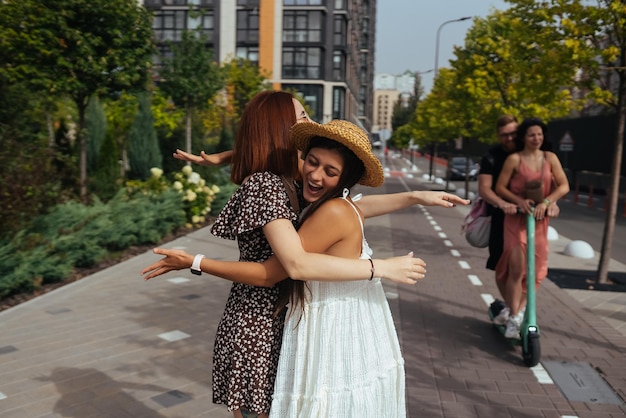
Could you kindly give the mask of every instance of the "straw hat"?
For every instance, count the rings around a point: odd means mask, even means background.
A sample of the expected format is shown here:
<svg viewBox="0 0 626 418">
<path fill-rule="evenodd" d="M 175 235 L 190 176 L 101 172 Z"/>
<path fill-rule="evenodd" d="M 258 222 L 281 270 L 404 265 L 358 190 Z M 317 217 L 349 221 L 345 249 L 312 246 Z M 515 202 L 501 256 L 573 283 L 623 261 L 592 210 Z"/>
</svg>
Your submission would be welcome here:
<svg viewBox="0 0 626 418">
<path fill-rule="evenodd" d="M 314 137 L 323 137 L 341 143 L 352 151 L 364 163 L 365 171 L 359 182 L 360 184 L 372 187 L 378 187 L 382 185 L 384 181 L 384 173 L 382 165 L 378 158 L 374 156 L 369 138 L 365 131 L 350 122 L 343 120 L 333 120 L 325 124 L 319 124 L 315 122 L 303 122 L 295 124 L 291 129 L 291 136 L 294 141 L 297 148 L 304 151 L 307 150 L 310 140 Z"/>
</svg>

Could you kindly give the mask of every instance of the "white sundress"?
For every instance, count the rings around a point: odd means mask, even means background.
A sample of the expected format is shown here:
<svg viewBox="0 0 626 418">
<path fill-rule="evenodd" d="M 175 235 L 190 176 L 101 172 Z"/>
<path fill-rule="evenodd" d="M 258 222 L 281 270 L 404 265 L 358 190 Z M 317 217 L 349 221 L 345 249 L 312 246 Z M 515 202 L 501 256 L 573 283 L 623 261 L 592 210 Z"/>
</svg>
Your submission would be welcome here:
<svg viewBox="0 0 626 418">
<path fill-rule="evenodd" d="M 310 294 L 301 317 L 299 310 L 292 315 L 288 310 L 284 331 L 272 404 L 269 417 L 336 418 L 354 417 L 365 418 L 397 418 L 406 416 L 404 363 L 391 313 L 380 278 L 369 280 L 329 282 L 317 281 L 308 282 Z M 372 252 L 363 234 L 361 258 L 370 259 Z M 363 232 L 363 224 L 356 208 L 347 198 L 347 189 L 344 193 L 344 200 L 352 206 L 357 214 Z"/>
</svg>

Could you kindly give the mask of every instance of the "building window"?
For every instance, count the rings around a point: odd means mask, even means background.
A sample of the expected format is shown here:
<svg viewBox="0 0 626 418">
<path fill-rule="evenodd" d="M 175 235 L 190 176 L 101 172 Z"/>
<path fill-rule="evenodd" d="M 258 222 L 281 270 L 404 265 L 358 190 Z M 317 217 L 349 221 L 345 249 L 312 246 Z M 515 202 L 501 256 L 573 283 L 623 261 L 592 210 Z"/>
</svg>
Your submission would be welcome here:
<svg viewBox="0 0 626 418">
<path fill-rule="evenodd" d="M 257 9 L 252 10 L 237 10 L 237 43 L 251 43 L 258 44 L 259 38 L 259 13 Z"/>
<path fill-rule="evenodd" d="M 345 0 L 335 0 L 335 4 L 334 9 L 337 10 L 345 10 L 347 1 Z"/>
<path fill-rule="evenodd" d="M 259 7 L 259 0 L 237 0 L 237 4 L 238 6 L 249 7 Z"/>
<path fill-rule="evenodd" d="M 164 43 L 168 41 L 177 42 L 181 41 L 182 37 L 182 33 L 186 30 L 194 30 L 199 29 L 209 42 L 213 41 L 215 29 L 214 26 L 214 17 L 213 12 L 205 12 L 199 16 L 191 18 L 188 14 L 188 10 L 156 10 L 154 13 L 153 25 L 154 35 L 157 43 Z"/>
<path fill-rule="evenodd" d="M 323 0 L 284 0 L 282 5 L 289 6 L 319 6 L 323 4 Z"/>
<path fill-rule="evenodd" d="M 321 48 L 291 47 L 283 47 L 283 72 L 282 77 L 288 79 L 319 79 L 322 77 Z"/>
<path fill-rule="evenodd" d="M 346 47 L 347 31 L 347 21 L 345 15 L 337 15 L 334 17 L 333 38 L 333 44 L 336 46 L 341 46 Z"/>
<path fill-rule="evenodd" d="M 341 51 L 334 51 L 333 56 L 333 81 L 345 81 L 346 66 L 346 62 L 345 53 Z"/>
<path fill-rule="evenodd" d="M 237 47 L 236 54 L 237 58 L 246 59 L 255 65 L 258 65 L 258 59 L 259 51 L 258 47 Z"/>
<path fill-rule="evenodd" d="M 309 116 L 312 120 L 320 122 L 322 117 L 323 90 L 323 86 L 311 84 L 282 84 L 282 89 L 289 91 L 294 90 L 303 97 L 305 103 L 311 112 Z"/>
<path fill-rule="evenodd" d="M 186 30 L 187 12 L 186 10 L 160 10 L 155 12 L 153 23 L 153 28 L 156 39 L 159 43 L 168 41 L 179 42 L 182 38 L 182 32 Z"/>
<path fill-rule="evenodd" d="M 152 7 L 173 6 L 183 6 L 187 5 L 187 0 L 145 0 L 143 4 L 147 7 Z"/>
<path fill-rule="evenodd" d="M 345 119 L 345 89 L 341 87 L 333 87 L 332 119 Z"/>
<path fill-rule="evenodd" d="M 322 11 L 305 11 L 285 10 L 283 18 L 283 42 L 322 42 Z"/>
<path fill-rule="evenodd" d="M 193 18 L 197 21 L 197 27 L 200 31 L 206 38 L 209 42 L 213 42 L 215 29 L 215 25 L 214 16 L 213 12 L 205 12 L 197 18 Z"/>
</svg>

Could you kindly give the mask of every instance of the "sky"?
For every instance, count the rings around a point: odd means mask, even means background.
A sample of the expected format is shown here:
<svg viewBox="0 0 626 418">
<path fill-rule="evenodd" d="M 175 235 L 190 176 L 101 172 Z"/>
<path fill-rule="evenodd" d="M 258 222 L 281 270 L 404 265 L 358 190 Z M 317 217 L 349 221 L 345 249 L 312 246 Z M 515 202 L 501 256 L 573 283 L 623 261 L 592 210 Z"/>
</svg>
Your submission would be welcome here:
<svg viewBox="0 0 626 418">
<path fill-rule="evenodd" d="M 437 31 L 442 23 L 468 16 L 485 18 L 493 9 L 504 10 L 510 6 L 503 0 L 377 0 L 377 16 L 375 74 L 385 73 L 399 75 L 408 70 L 415 72 L 433 70 L 435 66 Z M 464 46 L 466 32 L 472 25 L 472 19 L 459 22 L 448 23 L 441 28 L 439 39 L 438 69 L 449 67 L 449 60 L 454 59 L 453 46 Z M 433 71 L 421 75 L 425 93 L 430 91 L 433 78 Z"/>
</svg>

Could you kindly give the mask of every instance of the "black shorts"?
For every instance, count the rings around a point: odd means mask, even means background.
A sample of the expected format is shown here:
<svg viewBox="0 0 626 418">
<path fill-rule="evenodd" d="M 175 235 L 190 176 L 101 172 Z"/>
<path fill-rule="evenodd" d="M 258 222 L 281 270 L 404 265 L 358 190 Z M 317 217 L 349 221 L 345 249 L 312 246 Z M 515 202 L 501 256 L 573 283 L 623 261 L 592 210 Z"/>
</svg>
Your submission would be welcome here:
<svg viewBox="0 0 626 418">
<path fill-rule="evenodd" d="M 504 212 L 499 209 L 492 208 L 492 217 L 489 244 L 489 257 L 486 264 L 486 268 L 494 271 L 503 251 L 503 234 Z"/>
</svg>

